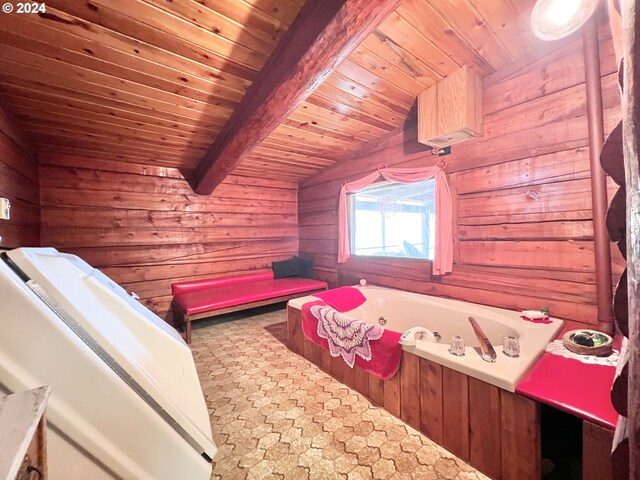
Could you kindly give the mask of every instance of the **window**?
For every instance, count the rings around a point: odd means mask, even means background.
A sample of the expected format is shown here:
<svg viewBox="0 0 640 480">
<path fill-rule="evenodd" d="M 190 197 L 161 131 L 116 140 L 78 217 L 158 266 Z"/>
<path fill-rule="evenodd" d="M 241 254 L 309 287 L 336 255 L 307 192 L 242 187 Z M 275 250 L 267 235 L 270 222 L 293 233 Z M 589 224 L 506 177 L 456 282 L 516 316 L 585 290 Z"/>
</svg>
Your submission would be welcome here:
<svg viewBox="0 0 640 480">
<path fill-rule="evenodd" d="M 388 182 L 377 183 L 349 196 L 350 214 L 351 252 L 356 255 L 433 259 L 435 242 L 435 179 L 408 184 Z"/>
</svg>

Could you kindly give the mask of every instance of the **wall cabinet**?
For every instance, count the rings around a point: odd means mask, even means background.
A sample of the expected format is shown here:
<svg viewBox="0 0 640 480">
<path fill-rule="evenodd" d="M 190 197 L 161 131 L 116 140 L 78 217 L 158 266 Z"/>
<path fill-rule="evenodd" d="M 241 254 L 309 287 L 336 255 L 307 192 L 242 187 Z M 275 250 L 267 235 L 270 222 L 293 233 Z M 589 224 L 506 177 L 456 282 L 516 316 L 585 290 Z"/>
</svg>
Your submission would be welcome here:
<svg viewBox="0 0 640 480">
<path fill-rule="evenodd" d="M 482 79 L 464 65 L 459 69 L 435 85 L 420 93 L 418 97 L 418 142 L 441 148 L 479 136 L 483 136 L 483 86 Z"/>
</svg>

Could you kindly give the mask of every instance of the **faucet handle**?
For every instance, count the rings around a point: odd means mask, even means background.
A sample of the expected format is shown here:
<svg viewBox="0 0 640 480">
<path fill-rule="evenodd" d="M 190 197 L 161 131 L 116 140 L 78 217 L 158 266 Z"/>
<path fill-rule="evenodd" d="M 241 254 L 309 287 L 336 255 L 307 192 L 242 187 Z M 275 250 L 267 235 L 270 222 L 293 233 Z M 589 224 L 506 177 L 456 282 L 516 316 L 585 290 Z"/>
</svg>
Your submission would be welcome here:
<svg viewBox="0 0 640 480">
<path fill-rule="evenodd" d="M 452 355 L 457 356 L 465 356 L 465 346 L 464 342 L 463 337 L 455 335 L 457 336 L 452 336 L 451 341 L 451 345 L 449 351 Z"/>
<path fill-rule="evenodd" d="M 503 352 L 506 356 L 510 357 L 515 358 L 519 357 L 520 350 L 520 346 L 518 338 L 512 336 L 508 336 L 504 339 L 503 348 Z"/>
</svg>

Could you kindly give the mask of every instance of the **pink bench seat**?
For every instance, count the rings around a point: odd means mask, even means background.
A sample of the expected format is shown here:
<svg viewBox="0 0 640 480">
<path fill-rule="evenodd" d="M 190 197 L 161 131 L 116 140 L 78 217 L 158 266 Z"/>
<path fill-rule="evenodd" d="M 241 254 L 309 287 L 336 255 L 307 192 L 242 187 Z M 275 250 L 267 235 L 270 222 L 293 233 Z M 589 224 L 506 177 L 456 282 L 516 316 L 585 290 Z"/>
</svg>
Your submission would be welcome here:
<svg viewBox="0 0 640 480">
<path fill-rule="evenodd" d="M 265 271 L 250 274 L 219 278 L 176 283 L 172 285 L 174 316 L 178 323 L 184 323 L 186 328 L 186 341 L 190 344 L 191 336 L 191 321 L 258 306 L 286 301 L 292 298 L 328 289 L 327 283 L 312 279 L 297 277 L 290 277 L 275 279 L 272 271 Z"/>
</svg>

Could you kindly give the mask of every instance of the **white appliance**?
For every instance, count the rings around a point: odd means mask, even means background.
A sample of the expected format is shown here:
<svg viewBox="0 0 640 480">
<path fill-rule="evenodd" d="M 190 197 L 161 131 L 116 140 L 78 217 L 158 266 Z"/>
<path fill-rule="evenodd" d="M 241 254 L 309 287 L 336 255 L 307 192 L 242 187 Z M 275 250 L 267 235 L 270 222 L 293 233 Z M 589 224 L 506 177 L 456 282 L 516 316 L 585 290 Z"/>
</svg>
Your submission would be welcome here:
<svg viewBox="0 0 640 480">
<path fill-rule="evenodd" d="M 121 479 L 130 480 L 209 480 L 211 473 L 211 462 L 217 450 L 212 438 L 209 416 L 190 350 L 174 329 L 127 294 L 123 288 L 76 256 L 60 253 L 52 248 L 21 248 L 0 254 L 0 387 L 9 392 L 25 390 L 43 385 L 51 385 L 52 392 L 47 411 L 49 476 L 51 480 Z"/>
</svg>

